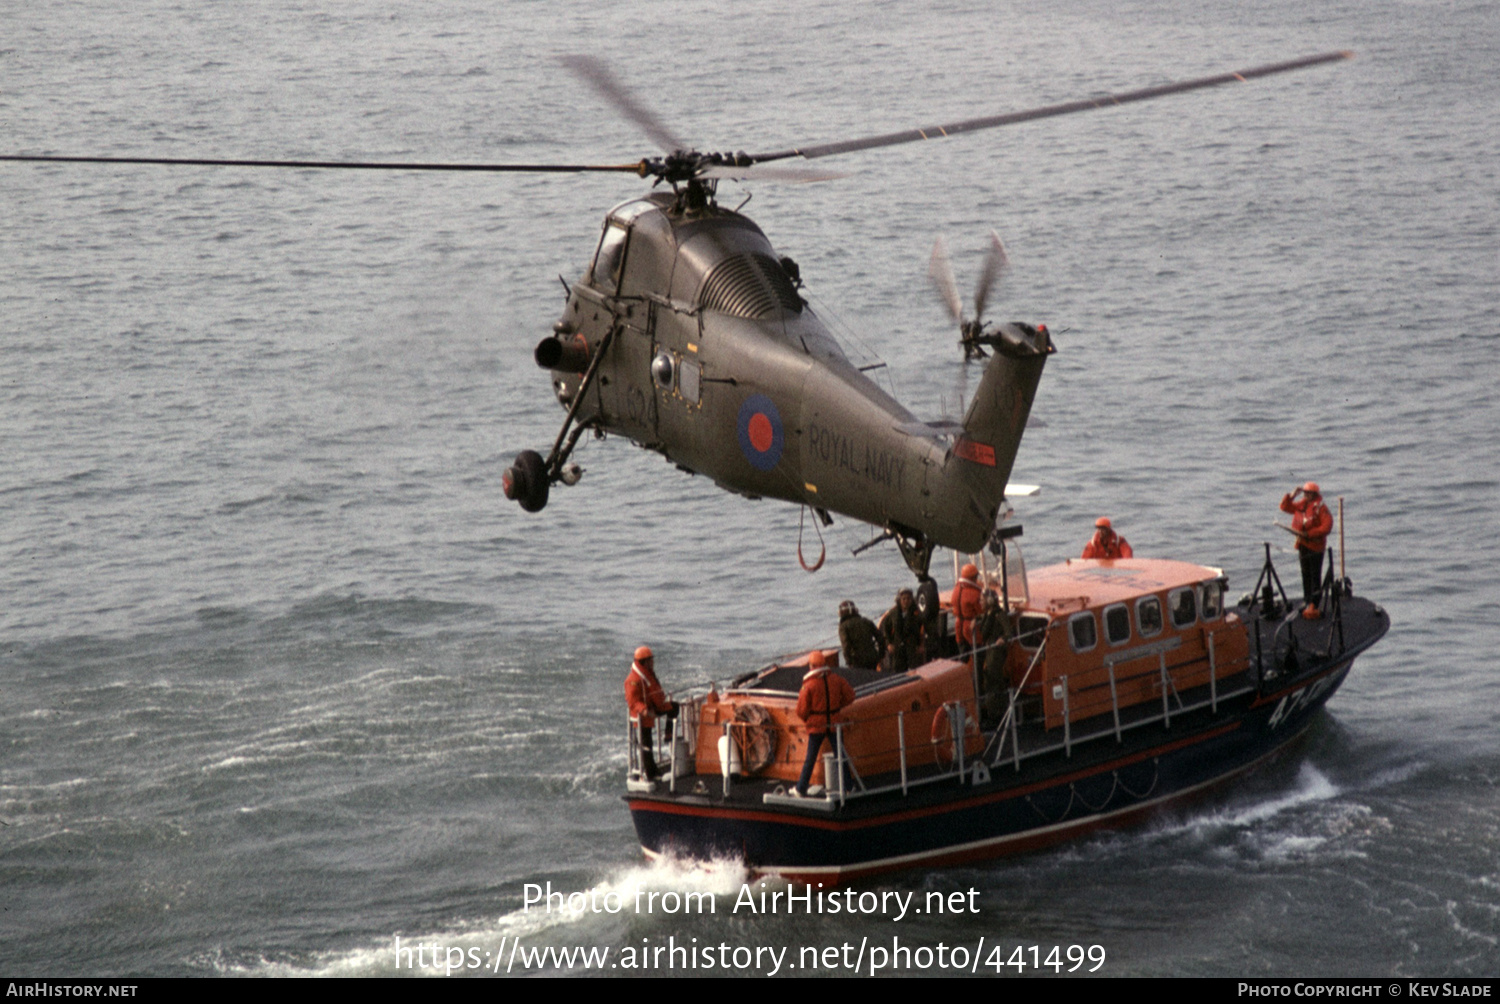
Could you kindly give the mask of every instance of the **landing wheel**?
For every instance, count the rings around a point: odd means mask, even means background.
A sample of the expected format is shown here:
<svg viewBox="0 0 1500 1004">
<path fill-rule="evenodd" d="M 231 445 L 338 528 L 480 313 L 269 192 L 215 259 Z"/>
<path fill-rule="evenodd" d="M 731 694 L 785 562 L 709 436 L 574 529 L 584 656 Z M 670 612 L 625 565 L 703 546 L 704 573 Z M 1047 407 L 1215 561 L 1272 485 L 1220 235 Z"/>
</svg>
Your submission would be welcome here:
<svg viewBox="0 0 1500 1004">
<path fill-rule="evenodd" d="M 503 491 L 506 497 L 516 501 L 528 512 L 538 512 L 544 508 L 548 500 L 550 485 L 544 461 L 536 451 L 526 450 L 517 455 L 514 465 L 506 469 L 502 476 Z"/>
</svg>

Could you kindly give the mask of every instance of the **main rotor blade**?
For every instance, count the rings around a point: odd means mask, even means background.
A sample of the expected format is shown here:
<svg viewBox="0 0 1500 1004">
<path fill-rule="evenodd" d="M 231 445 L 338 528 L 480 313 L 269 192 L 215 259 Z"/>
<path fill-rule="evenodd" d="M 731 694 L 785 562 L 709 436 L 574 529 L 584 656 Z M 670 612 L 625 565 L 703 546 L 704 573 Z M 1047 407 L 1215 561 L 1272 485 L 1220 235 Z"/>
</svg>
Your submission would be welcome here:
<svg viewBox="0 0 1500 1004">
<path fill-rule="evenodd" d="M 976 287 L 975 300 L 976 320 L 982 321 L 987 300 L 998 278 L 1009 265 L 1009 259 L 997 232 L 991 230 L 991 245 L 987 252 L 982 270 Z"/>
<path fill-rule="evenodd" d="M 1352 58 L 1353 52 L 1339 51 L 1223 74 L 1005 114 L 964 120 L 952 123 L 838 142 L 796 148 L 752 157 L 757 163 L 801 156 L 810 159 L 943 137 L 1111 106 L 1143 101 L 1174 94 L 1273 75 Z"/>
<path fill-rule="evenodd" d="M 848 172 L 834 172 L 814 168 L 766 166 L 761 165 L 737 166 L 720 165 L 706 168 L 698 172 L 696 177 L 725 180 L 763 181 L 784 181 L 794 183 L 808 183 L 840 179 L 848 176 Z"/>
<path fill-rule="evenodd" d="M 935 242 L 929 265 L 929 276 L 955 323 L 961 327 L 964 322 L 962 306 L 953 271 L 943 238 L 939 237 Z"/>
<path fill-rule="evenodd" d="M 491 164 L 318 161 L 144 157 L 33 155 L 0 155 L 0 161 L 51 163 L 79 163 L 190 166 L 290 168 L 452 172 L 527 173 L 630 172 L 644 177 L 646 172 L 644 163 L 609 165 L 549 164 Z"/>
<path fill-rule="evenodd" d="M 655 113 L 648 109 L 619 81 L 602 61 L 590 56 L 574 54 L 558 57 L 558 62 L 593 88 L 609 103 L 634 122 L 667 154 L 686 149 L 686 144 L 680 141 Z"/>
</svg>

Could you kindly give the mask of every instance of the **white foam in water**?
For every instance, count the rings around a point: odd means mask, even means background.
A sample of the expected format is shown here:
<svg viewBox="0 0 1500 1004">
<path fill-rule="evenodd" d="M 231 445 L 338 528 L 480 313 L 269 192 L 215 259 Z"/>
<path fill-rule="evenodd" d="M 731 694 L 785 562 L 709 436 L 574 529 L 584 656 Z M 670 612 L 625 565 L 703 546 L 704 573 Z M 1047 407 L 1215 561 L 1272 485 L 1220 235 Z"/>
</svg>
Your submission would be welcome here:
<svg viewBox="0 0 1500 1004">
<path fill-rule="evenodd" d="M 552 887 L 564 897 L 560 910 L 554 897 L 551 911 L 534 902 L 530 909 L 517 909 L 474 927 L 424 934 L 400 935 L 403 960 L 409 947 L 421 945 L 460 948 L 465 953 L 452 975 L 488 975 L 497 955 L 503 957 L 516 939 L 536 937 L 554 928 L 598 917 L 606 903 L 624 905 L 614 916 L 634 916 L 635 897 L 661 893 L 706 893 L 720 897 L 736 893 L 748 877 L 741 861 L 682 861 L 666 857 L 624 869 L 585 890 Z M 306 966 L 264 960 L 253 965 L 230 965 L 217 960 L 213 966 L 224 974 L 297 977 L 329 977 L 397 974 L 395 934 L 381 945 L 325 954 Z M 442 963 L 409 969 L 403 964 L 400 975 L 448 976 Z M 546 879 L 537 884 L 545 896 Z M 484 960 L 484 966 L 474 964 L 475 960 Z"/>
<path fill-rule="evenodd" d="M 1369 776 L 1360 787 L 1367 790 L 1379 789 L 1387 786 L 1399 784 L 1417 775 L 1428 766 L 1426 760 L 1414 759 L 1414 760 L 1379 771 Z"/>
<path fill-rule="evenodd" d="M 1154 831 L 1156 835 L 1176 835 L 1225 828 L 1236 829 L 1249 827 L 1297 807 L 1334 798 L 1341 792 L 1320 770 L 1304 762 L 1299 772 L 1296 787 L 1290 791 L 1247 806 L 1230 806 L 1164 826 Z"/>
<path fill-rule="evenodd" d="M 1222 822 L 1232 826 L 1248 826 L 1277 815 L 1289 809 L 1313 802 L 1325 801 L 1334 798 L 1341 792 L 1320 770 L 1305 762 L 1300 768 L 1297 787 L 1285 795 L 1249 806 L 1222 817 Z"/>
</svg>

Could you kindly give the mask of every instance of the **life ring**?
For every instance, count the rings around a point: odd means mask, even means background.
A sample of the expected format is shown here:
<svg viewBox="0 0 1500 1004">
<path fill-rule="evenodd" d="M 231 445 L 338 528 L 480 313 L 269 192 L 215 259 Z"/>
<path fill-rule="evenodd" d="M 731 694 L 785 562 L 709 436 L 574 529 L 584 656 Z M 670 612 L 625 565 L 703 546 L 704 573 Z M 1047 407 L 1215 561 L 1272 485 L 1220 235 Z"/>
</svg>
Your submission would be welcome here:
<svg viewBox="0 0 1500 1004">
<path fill-rule="evenodd" d="M 955 701 L 939 707 L 933 716 L 930 734 L 936 760 L 945 769 L 952 766 L 958 756 L 958 748 L 953 733 L 950 714 L 950 705 L 957 706 Z M 978 738 L 981 734 L 977 717 L 966 712 L 964 714 L 964 738 L 966 747 L 970 738 Z"/>
<path fill-rule="evenodd" d="M 731 732 L 740 754 L 741 769 L 747 774 L 756 774 L 763 770 L 774 761 L 778 745 L 778 733 L 771 715 L 765 707 L 758 703 L 736 704 Z"/>
</svg>

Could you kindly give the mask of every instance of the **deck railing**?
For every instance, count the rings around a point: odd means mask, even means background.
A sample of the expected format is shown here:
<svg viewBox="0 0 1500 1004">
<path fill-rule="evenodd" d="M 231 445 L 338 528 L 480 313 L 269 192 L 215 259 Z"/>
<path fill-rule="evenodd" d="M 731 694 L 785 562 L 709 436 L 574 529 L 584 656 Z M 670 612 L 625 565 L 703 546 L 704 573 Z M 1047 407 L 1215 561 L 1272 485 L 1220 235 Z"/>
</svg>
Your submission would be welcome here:
<svg viewBox="0 0 1500 1004">
<path fill-rule="evenodd" d="M 1036 741 L 1054 733 L 1038 727 L 1023 743 L 1024 708 L 1039 699 L 1026 690 L 1044 661 L 1051 632 L 1042 636 L 1017 686 L 1007 688 L 1007 707 L 998 725 L 986 734 L 980 730 L 980 697 L 951 701 L 942 706 L 949 726 L 943 738 L 932 737 L 935 755 L 914 759 L 914 742 L 908 734 L 910 711 L 834 723 L 833 751 L 822 753 L 826 792 L 822 799 L 797 799 L 797 804 L 830 808 L 852 800 L 895 792 L 905 795 L 926 784 L 988 780 L 990 768 L 1009 762 L 1018 773 L 1026 761 L 1058 752 L 1070 758 L 1075 746 L 1110 738 L 1121 744 L 1127 731 L 1159 724 L 1170 729 L 1173 718 L 1206 708 L 1216 715 L 1222 702 L 1256 691 L 1253 679 L 1225 691 L 1219 686 L 1217 653 L 1213 632 L 1204 632 L 1209 667 L 1206 696 L 1188 702 L 1179 691 L 1164 651 L 1157 653 L 1157 664 L 1149 672 L 1159 676 L 1163 699 L 1159 711 L 1143 714 L 1144 705 L 1134 704 L 1126 715 L 1119 701 L 1119 676 L 1114 662 L 1108 663 L 1109 716 L 1099 713 L 1096 702 L 1088 702 L 1089 714 L 1077 718 L 1067 675 L 1054 678 L 1062 692 L 1062 728 L 1057 742 Z M 681 699 L 678 719 L 663 719 L 654 733 L 657 764 L 667 763 L 667 787 L 675 792 L 678 775 L 695 773 L 690 765 L 679 762 L 680 737 L 687 739 L 689 757 L 697 734 L 697 698 Z M 734 730 L 748 728 L 747 722 L 722 722 L 722 738 L 727 739 L 721 763 L 738 747 Z M 635 721 L 631 719 L 627 738 L 632 779 L 639 775 Z M 879 784 L 866 781 L 864 769 L 895 760 L 896 770 L 880 769 L 879 774 L 891 778 Z M 766 802 L 790 804 L 792 797 L 785 788 L 763 795 Z M 733 789 L 733 770 L 723 769 L 721 794 L 728 798 Z M 858 728 L 860 753 L 851 754 L 844 736 Z M 1038 725 L 1046 718 L 1039 707 L 1034 712 Z M 780 741 L 790 741 L 793 730 L 788 727 Z M 986 650 L 974 652 L 975 666 Z"/>
</svg>

